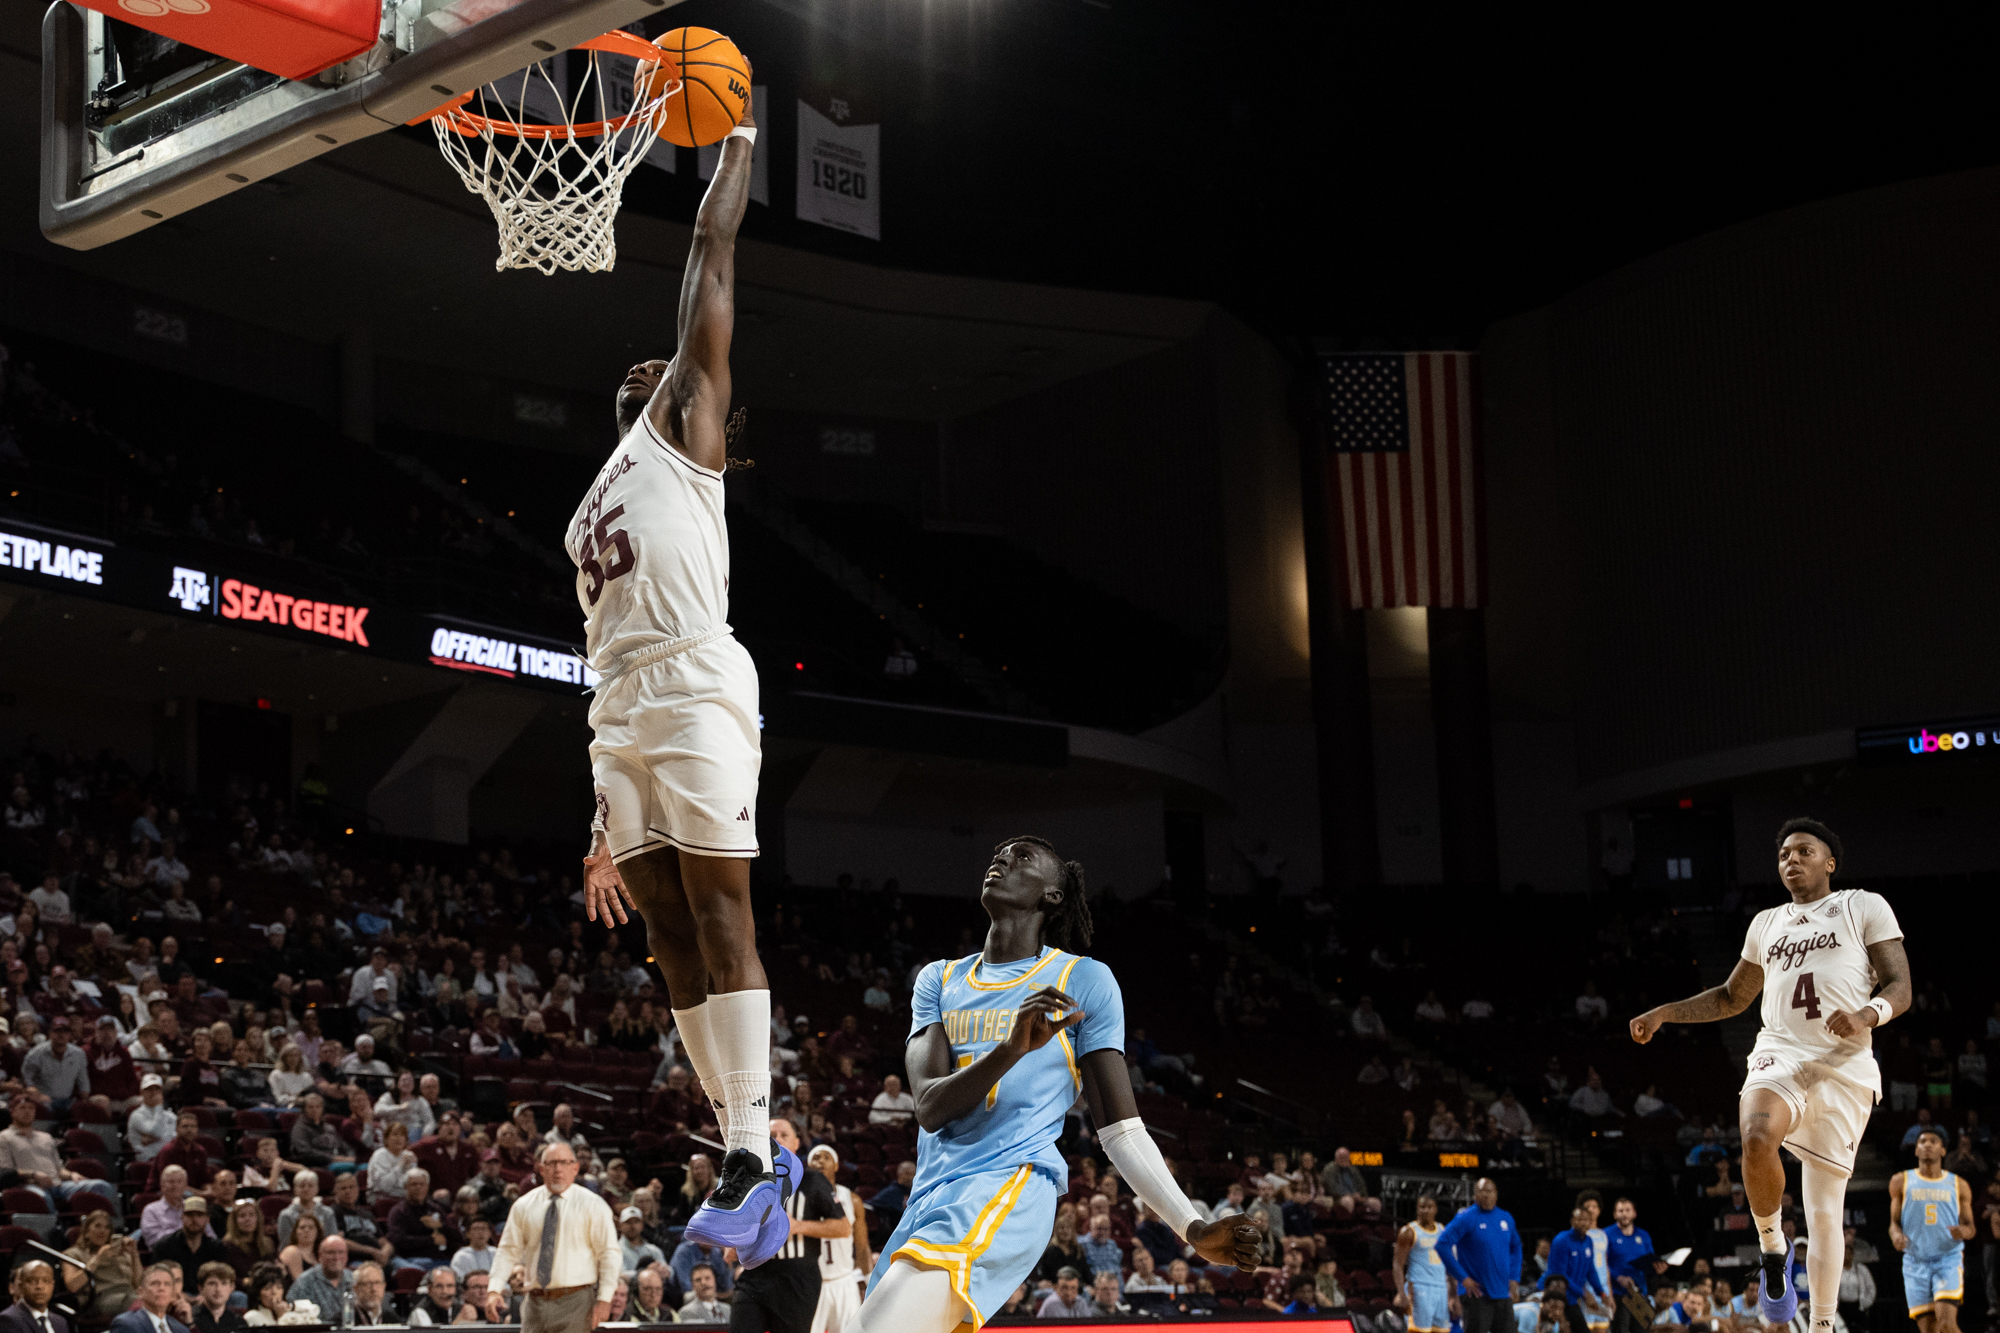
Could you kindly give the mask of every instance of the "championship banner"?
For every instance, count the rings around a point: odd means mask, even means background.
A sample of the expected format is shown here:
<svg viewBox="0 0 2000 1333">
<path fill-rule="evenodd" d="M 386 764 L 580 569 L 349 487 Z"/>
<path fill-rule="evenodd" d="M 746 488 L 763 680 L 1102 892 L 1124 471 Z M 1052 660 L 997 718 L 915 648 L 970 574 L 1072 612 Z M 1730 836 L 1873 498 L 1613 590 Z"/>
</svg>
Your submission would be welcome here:
<svg viewBox="0 0 2000 1333">
<path fill-rule="evenodd" d="M 1481 606 L 1484 588 L 1477 356 L 1463 352 L 1411 352 L 1407 353 L 1337 355 L 1321 359 L 1320 379 L 1330 465 L 1326 470 L 1331 532 L 1344 568 L 1346 605 L 1353 610 L 1412 606 L 1469 609 Z"/>
<path fill-rule="evenodd" d="M 760 130 L 761 146 L 754 144 L 750 196 L 752 202 L 769 205 L 769 158 L 772 150 L 768 129 Z M 704 180 L 711 180 L 719 164 L 722 146 L 718 144 L 697 148 L 698 175 Z M 760 128 L 768 125 L 768 87 L 763 85 L 752 85 L 752 114 Z"/>
<path fill-rule="evenodd" d="M 600 77 L 604 80 L 605 106 L 610 118 L 621 118 L 629 114 L 635 102 L 635 77 L 640 62 L 635 58 L 608 52 L 598 52 Z M 661 136 L 655 140 L 642 160 L 644 165 L 671 174 L 677 173 L 677 146 Z M 650 41 L 637 24 L 628 26 L 625 30 Z"/>
<path fill-rule="evenodd" d="M 872 109 L 848 94 L 809 86 L 802 90 L 798 106 L 796 213 L 799 219 L 877 240 L 881 240 L 879 195 L 880 125 Z"/>
</svg>

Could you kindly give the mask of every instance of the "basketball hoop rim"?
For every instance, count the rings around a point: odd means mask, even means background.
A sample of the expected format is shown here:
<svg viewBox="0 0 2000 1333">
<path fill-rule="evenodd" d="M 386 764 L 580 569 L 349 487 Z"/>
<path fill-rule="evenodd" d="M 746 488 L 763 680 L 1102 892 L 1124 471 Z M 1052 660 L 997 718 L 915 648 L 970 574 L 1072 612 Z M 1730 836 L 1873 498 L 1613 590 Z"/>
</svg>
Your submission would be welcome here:
<svg viewBox="0 0 2000 1333">
<path fill-rule="evenodd" d="M 477 90 L 465 92 L 425 115 L 411 120 L 412 125 L 432 120 L 467 138 L 494 134 L 536 139 L 563 139 L 618 134 L 653 117 L 662 102 L 682 91 L 683 82 L 677 62 L 671 53 L 649 41 L 622 30 L 614 30 L 576 45 L 573 49 L 624 55 L 635 59 L 643 65 L 665 65 L 669 71 L 668 86 L 648 104 L 635 107 L 623 117 L 571 124 L 532 124 L 488 116 L 464 110 Z"/>
</svg>

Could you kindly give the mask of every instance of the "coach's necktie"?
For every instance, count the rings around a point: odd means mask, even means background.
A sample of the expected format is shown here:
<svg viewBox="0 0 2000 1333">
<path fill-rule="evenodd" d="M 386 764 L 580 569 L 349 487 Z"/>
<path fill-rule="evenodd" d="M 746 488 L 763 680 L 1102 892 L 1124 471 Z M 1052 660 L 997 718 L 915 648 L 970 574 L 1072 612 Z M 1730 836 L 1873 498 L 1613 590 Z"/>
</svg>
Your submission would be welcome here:
<svg viewBox="0 0 2000 1333">
<path fill-rule="evenodd" d="M 558 1196 L 551 1195 L 541 1233 L 536 1272 L 538 1286 L 544 1288 L 550 1285 L 554 1264 L 560 1224 Z"/>
</svg>

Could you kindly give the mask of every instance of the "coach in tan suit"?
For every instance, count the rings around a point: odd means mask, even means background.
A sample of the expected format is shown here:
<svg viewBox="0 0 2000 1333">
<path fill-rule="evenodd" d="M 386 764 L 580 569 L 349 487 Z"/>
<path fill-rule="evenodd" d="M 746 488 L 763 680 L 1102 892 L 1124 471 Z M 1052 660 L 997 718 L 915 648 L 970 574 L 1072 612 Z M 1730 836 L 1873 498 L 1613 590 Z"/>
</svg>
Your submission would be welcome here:
<svg viewBox="0 0 2000 1333">
<path fill-rule="evenodd" d="M 596 1193 L 576 1185 L 579 1163 L 568 1143 L 541 1144 L 535 1158 L 543 1184 L 518 1198 L 510 1211 L 492 1267 L 487 1305 L 488 1318 L 499 1323 L 504 1316 L 509 1286 L 524 1293 L 521 1322 L 524 1333 L 588 1333 L 609 1317 L 611 1300 L 621 1273 L 621 1253 L 612 1210 Z"/>
</svg>

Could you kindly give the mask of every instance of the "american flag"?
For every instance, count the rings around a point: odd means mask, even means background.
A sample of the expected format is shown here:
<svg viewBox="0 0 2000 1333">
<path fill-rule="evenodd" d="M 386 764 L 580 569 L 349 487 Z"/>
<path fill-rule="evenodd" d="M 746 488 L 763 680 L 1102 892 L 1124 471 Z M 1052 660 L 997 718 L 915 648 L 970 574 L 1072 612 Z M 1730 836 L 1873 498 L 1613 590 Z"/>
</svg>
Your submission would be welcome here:
<svg viewBox="0 0 2000 1333">
<path fill-rule="evenodd" d="M 1462 352 L 1334 355 L 1321 362 L 1332 467 L 1328 469 L 1329 496 L 1343 548 L 1348 606 L 1354 609 L 1414 606 L 1473 609 L 1481 604 L 1483 581 L 1479 522 L 1478 386 L 1475 355 Z"/>
</svg>

